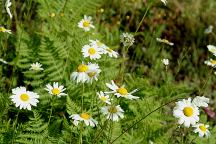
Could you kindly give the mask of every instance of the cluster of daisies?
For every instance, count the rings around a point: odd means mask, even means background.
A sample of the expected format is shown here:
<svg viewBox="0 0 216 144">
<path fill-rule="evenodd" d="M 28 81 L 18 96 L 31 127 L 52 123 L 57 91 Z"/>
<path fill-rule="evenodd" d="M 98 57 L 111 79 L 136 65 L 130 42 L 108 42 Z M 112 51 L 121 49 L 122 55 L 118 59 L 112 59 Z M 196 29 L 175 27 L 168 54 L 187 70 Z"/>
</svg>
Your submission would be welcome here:
<svg viewBox="0 0 216 144">
<path fill-rule="evenodd" d="M 204 62 L 205 64 L 214 68 L 216 67 L 216 60 L 214 59 L 211 59 L 207 60 Z M 212 45 L 207 45 L 208 50 L 212 53 L 213 53 L 214 56 L 216 56 L 216 46 Z"/>
<path fill-rule="evenodd" d="M 71 74 L 71 79 L 77 82 L 78 83 L 91 83 L 95 80 L 96 82 L 101 71 L 101 70 L 98 64 L 90 62 L 92 60 L 96 60 L 101 58 L 103 54 L 107 54 L 110 57 L 118 58 L 118 53 L 114 51 L 107 46 L 103 43 L 98 40 L 90 40 L 90 43 L 83 46 L 81 51 L 83 55 L 83 57 L 88 59 L 88 63 L 84 63 L 84 62 L 78 66 L 76 71 Z M 108 106 L 101 107 L 101 112 L 105 115 L 108 120 L 117 121 L 121 118 L 125 117 L 124 116 L 124 110 L 119 106 L 121 105 L 114 105 L 113 103 L 113 99 L 110 98 L 109 94 L 114 94 L 117 98 L 122 97 L 132 100 L 132 99 L 136 99 L 140 98 L 132 95 L 132 94 L 138 90 L 131 91 L 133 92 L 128 92 L 124 85 L 120 87 L 115 84 L 114 81 L 111 81 L 111 84 L 107 83 L 107 87 L 112 91 L 106 92 L 97 92 L 97 94 L 100 100 Z M 94 127 L 99 123 L 94 119 L 92 117 L 89 113 L 85 112 L 80 113 L 82 114 L 74 114 L 69 117 L 73 119 L 74 126 L 80 124 L 78 123 L 83 121 L 87 126 L 91 126 Z M 83 19 L 78 23 L 78 27 L 83 29 L 84 31 L 88 31 L 94 28 L 93 22 L 92 21 L 92 17 L 84 15 L 84 19 Z M 121 37 L 121 42 L 122 42 L 124 46 L 130 46 L 134 43 L 134 39 L 133 35 L 127 33 L 123 33 Z"/>
<path fill-rule="evenodd" d="M 199 134 L 199 137 L 203 137 L 204 136 L 209 137 L 210 135 L 210 133 L 208 129 L 209 125 L 206 125 L 202 123 L 199 123 L 199 116 L 200 112 L 199 109 L 203 107 L 208 107 L 209 99 L 203 96 L 196 96 L 193 100 L 190 98 L 181 100 L 181 101 L 176 102 L 176 106 L 174 107 L 173 114 L 177 119 L 178 117 L 178 122 L 179 124 L 183 124 L 187 128 L 191 126 L 194 128 L 194 132 Z"/>
</svg>

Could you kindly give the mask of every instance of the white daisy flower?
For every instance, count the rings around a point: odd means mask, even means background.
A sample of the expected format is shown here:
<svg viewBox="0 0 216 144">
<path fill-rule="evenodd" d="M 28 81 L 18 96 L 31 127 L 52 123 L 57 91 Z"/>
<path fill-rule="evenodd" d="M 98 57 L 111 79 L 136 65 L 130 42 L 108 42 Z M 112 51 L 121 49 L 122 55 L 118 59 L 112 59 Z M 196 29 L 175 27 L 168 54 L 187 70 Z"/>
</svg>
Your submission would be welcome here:
<svg viewBox="0 0 216 144">
<path fill-rule="evenodd" d="M 104 54 L 108 54 L 110 58 L 111 57 L 117 58 L 119 54 L 110 48 L 108 47 L 107 46 L 104 50 Z"/>
<path fill-rule="evenodd" d="M 121 105 L 116 105 L 118 106 L 105 106 L 101 108 L 101 112 L 105 115 L 106 115 L 106 118 L 113 121 L 117 121 L 121 118 L 124 118 L 124 114 L 123 116 L 124 110 L 119 106 Z"/>
<path fill-rule="evenodd" d="M 214 54 L 212 55 L 215 55 L 216 57 L 216 46 L 212 45 L 207 45 L 208 50 Z"/>
<path fill-rule="evenodd" d="M 38 102 L 39 95 L 36 93 L 29 91 L 27 91 L 25 87 L 19 87 L 12 89 L 12 91 L 13 95 L 10 97 L 12 100 L 14 104 L 15 102 L 15 106 L 20 108 L 21 109 L 26 109 L 31 110 L 31 106 L 36 106 L 39 101 Z"/>
<path fill-rule="evenodd" d="M 105 93 L 101 91 L 96 93 L 98 94 L 96 95 L 98 95 L 100 100 L 108 104 L 111 104 L 110 100 L 109 95 L 105 95 Z"/>
<path fill-rule="evenodd" d="M 201 123 L 197 124 L 193 126 L 195 128 L 194 132 L 197 133 L 199 133 L 199 137 L 203 137 L 206 136 L 208 138 L 210 135 L 210 131 L 208 129 L 209 125 L 205 125 Z"/>
<path fill-rule="evenodd" d="M 84 122 L 87 126 L 91 126 L 94 127 L 99 123 L 94 119 L 87 113 L 81 113 L 83 114 L 78 115 L 80 114 L 74 114 L 69 117 L 70 119 L 71 117 L 74 121 L 73 122 L 76 127 L 78 125 L 80 121 L 84 121 Z"/>
<path fill-rule="evenodd" d="M 97 40 L 89 40 L 91 43 L 91 45 L 96 45 L 97 47 L 102 49 L 107 47 L 105 44 L 100 41 L 96 39 Z"/>
<path fill-rule="evenodd" d="M 38 62 L 31 64 L 30 70 L 38 71 L 43 70 L 45 69 L 42 68 L 42 64 L 41 64 Z"/>
<path fill-rule="evenodd" d="M 204 61 L 204 65 L 205 64 L 214 68 L 216 67 L 216 60 L 210 59 L 211 60 Z"/>
<path fill-rule="evenodd" d="M 128 92 L 128 90 L 126 89 L 124 85 L 120 87 L 119 87 L 115 84 L 113 80 L 112 79 L 111 84 L 107 83 L 106 84 L 107 87 L 113 91 L 109 92 L 104 92 L 107 93 L 114 93 L 114 95 L 116 95 L 118 97 L 123 97 L 127 99 L 133 100 L 134 99 L 139 99 L 139 97 L 131 95 L 134 93 L 138 91 L 138 89 L 133 90 L 132 92 Z"/>
<path fill-rule="evenodd" d="M 167 4 L 167 0 L 161 0 L 162 4 L 163 2 L 165 6 Z"/>
<path fill-rule="evenodd" d="M 204 33 L 207 34 L 212 33 L 213 29 L 213 26 L 211 24 L 209 27 L 205 29 Z"/>
<path fill-rule="evenodd" d="M 12 4 L 10 0 L 7 0 L 5 4 L 5 7 L 8 14 L 10 18 L 11 19 L 12 19 L 12 15 L 10 10 L 9 7 L 11 7 Z"/>
<path fill-rule="evenodd" d="M 113 50 L 107 46 L 103 43 L 98 40 L 90 40 L 91 44 L 94 45 L 95 45 L 99 48 L 100 48 L 103 54 L 107 54 L 110 56 L 108 57 L 113 57 L 117 58 L 118 57 L 118 53 Z"/>
<path fill-rule="evenodd" d="M 161 60 L 164 65 L 167 66 L 169 65 L 169 59 L 163 59 Z"/>
<path fill-rule="evenodd" d="M 83 31 L 88 31 L 92 28 L 95 28 L 92 21 L 92 17 L 90 16 L 88 16 L 84 15 L 84 19 L 83 19 L 78 23 L 78 27 L 82 28 L 83 29 L 85 30 Z"/>
<path fill-rule="evenodd" d="M 184 124 L 185 127 L 189 127 L 191 125 L 195 125 L 199 120 L 199 116 L 198 118 L 199 112 L 198 107 L 191 103 L 191 98 L 186 99 L 188 100 L 184 99 L 181 101 L 176 102 L 176 106 L 174 107 L 173 114 L 175 117 L 179 119 L 178 122 L 180 124 Z"/>
<path fill-rule="evenodd" d="M 91 60 L 94 59 L 92 60 L 96 59 L 100 59 L 101 58 L 102 50 L 95 45 L 84 45 L 82 49 L 83 56 L 86 58 L 86 57 L 90 57 Z"/>
<path fill-rule="evenodd" d="M 12 34 L 11 31 L 12 30 L 9 30 L 1 26 L 0 27 L 0 32 Z"/>
<path fill-rule="evenodd" d="M 87 72 L 89 69 L 88 65 L 87 65 L 83 63 L 82 64 L 78 66 L 77 71 L 72 73 L 71 75 L 71 79 L 75 80 L 78 82 L 76 83 L 82 82 L 83 83 L 87 81 L 89 77 L 87 73 Z"/>
<path fill-rule="evenodd" d="M 198 107 L 208 107 L 209 100 L 210 99 L 203 96 L 201 97 L 202 96 L 197 96 L 193 99 L 192 103 Z"/>
<path fill-rule="evenodd" d="M 89 63 L 88 65 L 88 69 L 87 73 L 88 77 L 87 78 L 87 82 L 93 83 L 91 82 L 94 80 L 98 81 L 96 80 L 98 80 L 97 76 L 98 78 L 99 74 L 101 71 L 98 65 L 98 64 Z"/>
<path fill-rule="evenodd" d="M 47 90 L 51 95 L 55 95 L 59 97 L 68 95 L 64 93 L 63 92 L 67 89 L 63 87 L 65 86 L 61 85 L 59 87 L 58 82 L 54 82 L 52 87 L 50 84 L 47 84 L 45 90 Z"/>
<path fill-rule="evenodd" d="M 122 44 L 123 42 L 124 47 L 131 46 L 132 46 L 135 41 L 135 39 L 133 35 L 128 33 L 122 33 L 121 37 L 120 35 L 120 40 Z"/>
<path fill-rule="evenodd" d="M 167 41 L 169 40 L 158 38 L 156 38 L 157 41 L 163 43 L 167 44 L 171 46 L 175 45 L 174 44 L 174 43 Z"/>
</svg>

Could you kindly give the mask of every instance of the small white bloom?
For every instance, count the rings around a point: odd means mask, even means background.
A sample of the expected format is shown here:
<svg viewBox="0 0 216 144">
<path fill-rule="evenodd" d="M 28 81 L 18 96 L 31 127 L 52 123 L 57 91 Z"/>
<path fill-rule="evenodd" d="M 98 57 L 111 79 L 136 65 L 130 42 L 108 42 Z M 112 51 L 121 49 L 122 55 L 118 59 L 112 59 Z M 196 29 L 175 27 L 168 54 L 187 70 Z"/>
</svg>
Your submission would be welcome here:
<svg viewBox="0 0 216 144">
<path fill-rule="evenodd" d="M 0 32 L 6 33 L 4 32 L 11 34 L 12 34 L 11 31 L 12 30 L 9 30 L 1 26 L 0 27 Z"/>
<path fill-rule="evenodd" d="M 197 96 L 193 99 L 192 103 L 198 107 L 208 107 L 209 100 L 210 99 L 203 96 L 201 97 L 202 96 Z"/>
<path fill-rule="evenodd" d="M 121 118 L 124 118 L 124 114 L 123 116 L 124 110 L 119 106 L 121 105 L 116 105 L 118 106 L 105 106 L 101 108 L 101 112 L 105 115 L 106 115 L 106 118 L 113 121 L 117 121 Z"/>
<path fill-rule="evenodd" d="M 105 93 L 101 91 L 96 93 L 98 94 L 96 95 L 98 95 L 100 100 L 108 104 L 111 104 L 110 100 L 109 95 L 105 95 Z"/>
<path fill-rule="evenodd" d="M 37 62 L 32 64 L 31 65 L 30 70 L 38 71 L 43 70 L 45 69 L 42 68 L 42 64 L 41 64 Z"/>
<path fill-rule="evenodd" d="M 50 84 L 47 84 L 45 90 L 47 90 L 51 95 L 55 95 L 59 97 L 68 95 L 64 93 L 63 92 L 67 89 L 63 87 L 65 86 L 61 85 L 59 87 L 58 82 L 54 82 L 52 87 Z"/>
<path fill-rule="evenodd" d="M 165 6 L 167 4 L 167 0 L 161 0 L 162 4 L 163 2 Z"/>
<path fill-rule="evenodd" d="M 76 127 L 78 125 L 80 121 L 84 121 L 84 122 L 87 126 L 91 126 L 94 127 L 99 123 L 94 119 L 87 113 L 81 113 L 83 114 L 78 115 L 80 114 L 74 114 L 69 117 L 70 119 L 71 117 L 74 121 L 73 122 Z"/>
<path fill-rule="evenodd" d="M 212 33 L 213 29 L 213 26 L 211 24 L 209 27 L 205 29 L 204 33 L 207 34 Z"/>
<path fill-rule="evenodd" d="M 205 64 L 214 68 L 216 67 L 216 60 L 210 59 L 211 60 L 204 61 L 204 65 Z"/>
<path fill-rule="evenodd" d="M 167 66 L 169 65 L 169 59 L 163 59 L 161 60 L 164 65 Z"/>
<path fill-rule="evenodd" d="M 27 91 L 25 87 L 19 87 L 12 89 L 12 91 L 13 95 L 10 97 L 12 100 L 14 104 L 15 102 L 15 106 L 20 108 L 21 109 L 26 109 L 31 110 L 31 106 L 36 106 L 39 101 L 38 102 L 39 95 L 36 93 L 29 91 Z"/>
<path fill-rule="evenodd" d="M 82 64 L 78 66 L 77 71 L 73 72 L 71 75 L 71 79 L 75 80 L 78 82 L 76 83 L 82 82 L 83 83 L 87 81 L 89 76 L 88 76 L 87 72 L 89 69 L 88 65 L 87 65 L 83 63 Z"/>
<path fill-rule="evenodd" d="M 0 62 L 5 63 L 3 64 L 8 64 L 8 62 L 1 58 L 0 57 Z"/>
<path fill-rule="evenodd" d="M 208 129 L 209 125 L 205 125 L 201 123 L 197 124 L 193 126 L 195 128 L 194 132 L 197 133 L 199 133 L 199 137 L 203 137 L 206 136 L 208 138 L 210 135 L 210 131 Z"/>
<path fill-rule="evenodd" d="M 120 36 L 120 40 L 122 44 L 123 42 L 124 47 L 131 46 L 132 46 L 135 41 L 135 39 L 133 35 L 128 33 L 124 33 Z"/>
<path fill-rule="evenodd" d="M 216 57 L 216 46 L 212 45 L 207 45 L 208 50 L 214 54 L 212 55 L 215 55 Z"/>
<path fill-rule="evenodd" d="M 198 107 L 191 103 L 191 98 L 186 99 L 188 100 L 184 99 L 181 101 L 176 102 L 176 106 L 174 107 L 173 114 L 175 117 L 179 119 L 178 122 L 180 124 L 184 124 L 185 127 L 189 127 L 191 125 L 195 125 L 199 120 L 199 116 L 198 118 L 199 112 Z"/>
<path fill-rule="evenodd" d="M 174 44 L 174 43 L 167 41 L 169 40 L 158 38 L 156 38 L 157 41 L 163 43 L 167 44 L 171 46 L 175 45 Z"/>
<path fill-rule="evenodd" d="M 93 83 L 91 82 L 94 80 L 98 81 L 96 80 L 98 80 L 97 76 L 98 78 L 99 74 L 101 71 L 98 64 L 90 63 L 88 65 L 88 69 L 86 73 L 87 73 L 88 77 L 87 78 L 87 82 Z"/>
<path fill-rule="evenodd" d="M 92 60 L 96 59 L 100 59 L 101 58 L 102 50 L 95 45 L 84 45 L 82 49 L 83 56 L 86 57 L 90 57 L 91 60 L 94 59 Z"/>
<path fill-rule="evenodd" d="M 12 15 L 10 10 L 9 7 L 13 4 L 9 1 L 11 0 L 7 0 L 5 4 L 6 10 L 10 18 L 12 19 Z"/>
<path fill-rule="evenodd" d="M 134 93 L 138 91 L 138 89 L 133 90 L 132 92 L 128 92 L 124 85 L 120 87 L 119 87 L 115 84 L 113 80 L 112 79 L 111 84 L 107 83 L 106 84 L 107 87 L 113 91 L 109 92 L 104 92 L 107 93 L 114 93 L 114 95 L 116 95 L 118 97 L 123 97 L 127 99 L 133 100 L 134 99 L 139 99 L 139 97 L 131 95 Z"/>
<path fill-rule="evenodd" d="M 83 19 L 78 23 L 78 27 L 82 28 L 83 29 L 85 30 L 83 31 L 88 31 L 92 28 L 94 28 L 93 21 L 92 23 L 92 18 L 93 17 L 89 16 L 84 15 L 84 19 Z"/>
<path fill-rule="evenodd" d="M 97 40 L 89 40 L 91 43 L 91 45 L 95 45 L 99 48 L 103 49 L 103 48 L 107 47 L 105 44 L 100 41 L 96 39 Z"/>
</svg>

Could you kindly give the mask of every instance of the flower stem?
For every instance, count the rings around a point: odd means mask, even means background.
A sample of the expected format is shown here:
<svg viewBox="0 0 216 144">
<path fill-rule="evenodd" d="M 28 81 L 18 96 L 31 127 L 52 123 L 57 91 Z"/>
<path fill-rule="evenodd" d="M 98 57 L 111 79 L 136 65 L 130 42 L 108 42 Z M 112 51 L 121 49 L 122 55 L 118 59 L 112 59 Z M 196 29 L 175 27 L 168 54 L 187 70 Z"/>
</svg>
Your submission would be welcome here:
<svg viewBox="0 0 216 144">
<path fill-rule="evenodd" d="M 153 113 L 167 105 L 176 101 L 177 100 L 181 99 L 182 98 L 179 98 L 175 99 L 171 101 L 166 103 L 155 109 L 149 113 L 139 120 L 130 126 L 124 131 L 121 133 L 123 134 L 121 134 L 110 143 L 111 144 L 113 143 L 123 135 L 129 130 L 135 126 L 135 125 L 139 123 Z"/>
</svg>

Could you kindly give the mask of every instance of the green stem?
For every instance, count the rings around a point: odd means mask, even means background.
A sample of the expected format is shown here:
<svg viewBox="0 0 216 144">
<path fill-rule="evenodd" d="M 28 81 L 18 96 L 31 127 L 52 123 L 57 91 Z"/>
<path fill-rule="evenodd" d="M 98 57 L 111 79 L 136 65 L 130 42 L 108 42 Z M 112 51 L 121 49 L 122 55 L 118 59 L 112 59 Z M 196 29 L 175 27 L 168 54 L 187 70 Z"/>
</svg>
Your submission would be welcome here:
<svg viewBox="0 0 216 144">
<path fill-rule="evenodd" d="M 16 131 L 16 127 L 17 123 L 20 110 L 19 110 L 16 116 L 15 123 L 14 121 L 13 127 L 14 131 L 13 131 L 12 144 L 14 144 L 14 139 Z"/>
<path fill-rule="evenodd" d="M 176 101 L 177 100 L 181 99 L 179 98 L 177 99 L 175 99 L 162 105 L 149 113 L 139 120 L 130 126 L 123 132 L 121 133 L 123 134 L 121 134 L 110 143 L 112 144 L 113 143 L 123 135 L 129 130 L 135 126 L 135 125 L 139 123 L 153 113 L 167 105 Z"/>
</svg>

